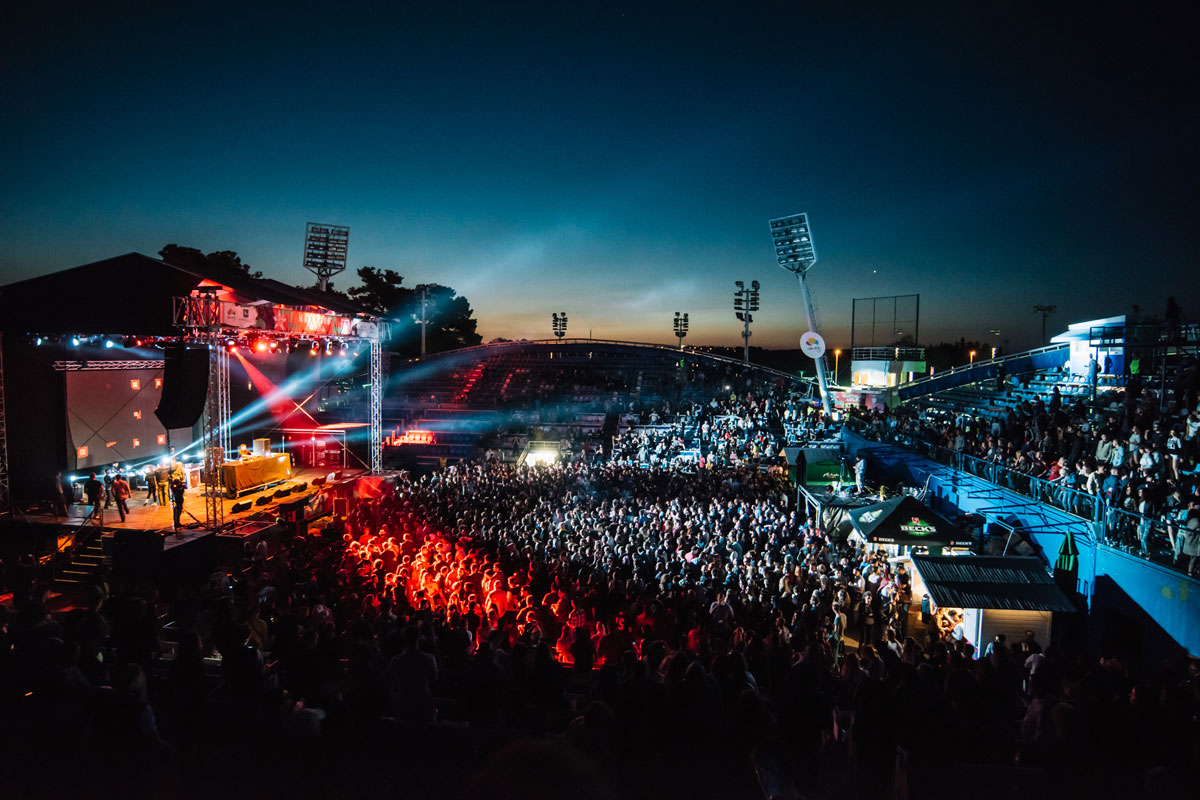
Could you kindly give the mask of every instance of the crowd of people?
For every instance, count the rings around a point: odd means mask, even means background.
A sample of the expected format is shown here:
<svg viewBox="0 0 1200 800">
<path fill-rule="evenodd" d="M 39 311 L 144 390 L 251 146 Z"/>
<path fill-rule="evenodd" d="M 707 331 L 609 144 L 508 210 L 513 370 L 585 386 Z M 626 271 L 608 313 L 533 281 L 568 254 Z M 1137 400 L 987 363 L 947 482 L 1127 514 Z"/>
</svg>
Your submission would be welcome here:
<svg viewBox="0 0 1200 800">
<path fill-rule="evenodd" d="M 471 729 L 562 735 L 581 751 L 601 760 L 679 758 L 701 753 L 722 758 L 773 745 L 787 753 L 802 784 L 841 755 L 866 774 L 890 776 L 898 746 L 914 767 L 942 765 L 956 753 L 1003 764 L 1088 763 L 1099 754 L 1128 769 L 1183 766 L 1195 759 L 1200 676 L 1181 659 L 1136 680 L 1128 660 L 1088 661 L 1079 650 L 1049 648 L 1040 659 L 996 641 L 986 650 L 911 613 L 911 580 L 882 553 L 832 540 L 807 524 L 781 471 L 742 466 L 644 465 L 617 460 L 585 459 L 538 468 L 479 462 L 384 486 L 317 531 L 288 537 L 276 553 L 257 547 L 248 570 L 160 596 L 149 585 L 92 591 L 85 606 L 56 619 L 47 612 L 45 593 L 28 587 L 0 623 L 0 672 L 10 753 L 53 744 L 57 752 L 168 758 L 238 742 L 264 747 L 354 741 L 392 728 L 466 723 Z"/>
<path fill-rule="evenodd" d="M 834 425 L 796 391 L 777 384 L 758 394 L 733 391 L 686 403 L 673 414 L 669 402 L 663 408 L 645 412 L 640 424 L 614 438 L 613 456 L 626 462 L 659 466 L 668 465 L 689 452 L 700 468 L 744 465 L 769 466 L 777 464 L 785 445 L 836 434 Z M 798 440 L 789 443 L 789 433 Z"/>
<path fill-rule="evenodd" d="M 963 468 L 1088 518 L 1104 520 L 1110 542 L 1146 556 L 1169 561 L 1194 574 L 1200 563 L 1200 410 L 1183 406 L 1175 414 L 1162 414 L 1158 402 L 1143 402 L 1135 388 L 1117 399 L 1114 409 L 1096 412 L 1082 399 L 1066 403 L 1056 388 L 1047 395 L 1015 403 L 1001 415 L 990 417 L 939 414 L 930 409 L 861 415 L 869 432 L 910 446 L 940 448 L 942 453 L 964 455 Z"/>
</svg>

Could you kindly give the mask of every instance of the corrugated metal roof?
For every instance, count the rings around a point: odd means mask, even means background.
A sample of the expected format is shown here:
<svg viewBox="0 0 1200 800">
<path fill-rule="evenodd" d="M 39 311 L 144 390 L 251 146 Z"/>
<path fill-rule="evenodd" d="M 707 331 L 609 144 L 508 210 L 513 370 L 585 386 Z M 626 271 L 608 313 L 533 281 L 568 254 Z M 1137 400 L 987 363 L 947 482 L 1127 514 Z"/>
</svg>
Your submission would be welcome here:
<svg viewBox="0 0 1200 800">
<path fill-rule="evenodd" d="M 1058 611 L 1071 612 L 1076 610 L 1046 570 L 1040 559 L 1032 557 L 958 556 L 913 556 L 912 560 L 934 601 L 941 606 L 1014 610 Z"/>
</svg>

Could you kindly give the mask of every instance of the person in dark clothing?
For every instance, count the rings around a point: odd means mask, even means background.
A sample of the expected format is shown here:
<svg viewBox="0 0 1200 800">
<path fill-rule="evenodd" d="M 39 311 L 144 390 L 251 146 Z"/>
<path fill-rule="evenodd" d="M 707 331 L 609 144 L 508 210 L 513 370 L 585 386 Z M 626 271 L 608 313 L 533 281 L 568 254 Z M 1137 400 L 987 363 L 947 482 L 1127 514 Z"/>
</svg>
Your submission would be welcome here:
<svg viewBox="0 0 1200 800">
<path fill-rule="evenodd" d="M 95 473 L 91 473 L 83 488 L 88 504 L 94 507 L 99 507 L 100 499 L 104 492 L 104 486 L 102 482 L 98 480 Z"/>
<path fill-rule="evenodd" d="M 170 485 L 171 499 L 173 508 L 174 520 L 174 529 L 178 531 L 181 526 L 181 518 L 184 508 L 183 508 L 185 489 L 184 481 L 177 477 L 170 480 Z"/>
</svg>

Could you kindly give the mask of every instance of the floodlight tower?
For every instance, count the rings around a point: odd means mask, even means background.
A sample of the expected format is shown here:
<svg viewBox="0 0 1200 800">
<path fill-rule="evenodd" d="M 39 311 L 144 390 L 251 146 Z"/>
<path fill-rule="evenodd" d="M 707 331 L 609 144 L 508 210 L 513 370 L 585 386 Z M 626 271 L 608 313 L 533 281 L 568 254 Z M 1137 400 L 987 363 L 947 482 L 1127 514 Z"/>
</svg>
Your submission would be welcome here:
<svg viewBox="0 0 1200 800">
<path fill-rule="evenodd" d="M 808 330 L 817 335 L 814 309 L 806 278 L 808 272 L 816 262 L 817 258 L 806 213 L 799 213 L 790 216 L 774 219 L 769 222 L 778 264 L 784 269 L 797 275 L 803 300 Z M 832 415 L 825 371 L 824 350 L 822 341 L 819 356 L 814 358 L 823 410 L 828 415 Z"/>
<path fill-rule="evenodd" d="M 559 313 L 552 313 L 552 329 L 555 336 L 560 339 L 565 336 L 568 322 L 568 318 L 565 312 Z"/>
<path fill-rule="evenodd" d="M 754 279 L 748 289 L 742 281 L 735 281 L 736 290 L 734 296 L 734 311 L 737 319 L 744 322 L 744 328 L 742 334 L 744 341 L 744 362 L 749 363 L 749 339 L 751 335 L 750 324 L 753 320 L 751 312 L 759 310 L 759 293 L 760 285 L 758 281 Z"/>
<path fill-rule="evenodd" d="M 304 267 L 317 275 L 318 287 L 321 291 L 328 291 L 329 277 L 344 271 L 346 267 L 348 246 L 349 228 L 345 226 L 308 222 L 306 228 L 306 234 L 304 260 Z"/>
<path fill-rule="evenodd" d="M 674 319 L 674 333 L 679 341 L 679 349 L 683 350 L 683 339 L 687 336 L 689 328 L 689 313 L 685 313 L 675 312 Z"/>
</svg>

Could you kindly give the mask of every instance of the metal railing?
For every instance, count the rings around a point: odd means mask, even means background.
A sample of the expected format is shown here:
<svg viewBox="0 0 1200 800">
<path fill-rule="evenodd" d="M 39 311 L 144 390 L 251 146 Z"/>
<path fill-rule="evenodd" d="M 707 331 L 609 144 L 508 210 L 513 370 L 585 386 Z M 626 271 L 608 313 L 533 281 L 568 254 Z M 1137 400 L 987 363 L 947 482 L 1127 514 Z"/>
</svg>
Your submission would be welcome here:
<svg viewBox="0 0 1200 800">
<path fill-rule="evenodd" d="M 870 347 L 854 347 L 851 351 L 852 360 L 881 361 L 925 361 L 925 348 L 908 346 L 872 346 Z"/>
<path fill-rule="evenodd" d="M 1147 516 L 1112 505 L 1105 498 L 1071 486 L 1061 481 L 1052 481 L 1015 470 L 999 463 L 933 444 L 905 431 L 886 431 L 852 417 L 847 424 L 858 433 L 881 443 L 893 444 L 937 463 L 976 477 L 999 488 L 1011 490 L 1041 504 L 1052 506 L 1089 523 L 1100 543 L 1174 569 L 1186 569 L 1186 564 L 1180 565 L 1178 526 L 1174 522 Z"/>
<path fill-rule="evenodd" d="M 920 385 L 942 379 L 948 376 L 976 370 L 983 372 L 987 368 L 1045 353 L 1069 349 L 1067 344 L 1054 344 L 1048 346 L 1012 354 L 998 356 L 994 358 L 980 359 L 968 364 L 957 366 L 945 371 L 915 379 L 905 384 L 906 388 Z"/>
</svg>

